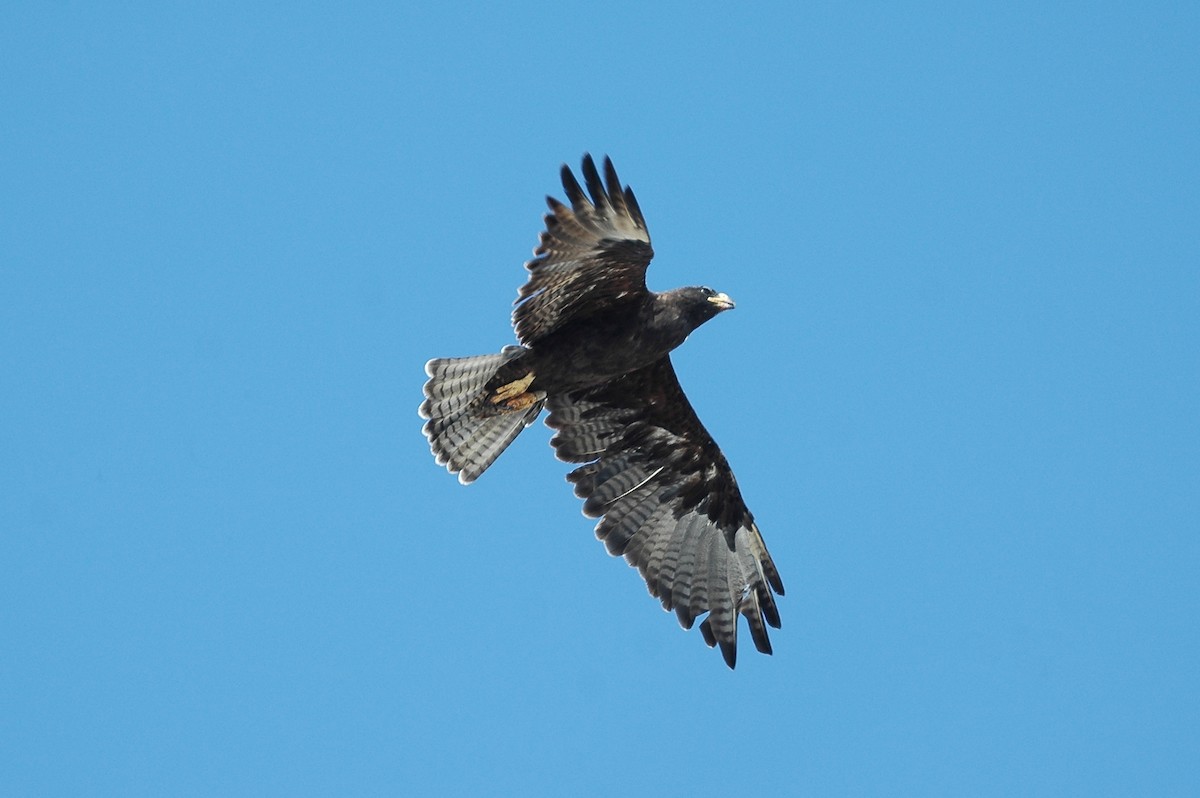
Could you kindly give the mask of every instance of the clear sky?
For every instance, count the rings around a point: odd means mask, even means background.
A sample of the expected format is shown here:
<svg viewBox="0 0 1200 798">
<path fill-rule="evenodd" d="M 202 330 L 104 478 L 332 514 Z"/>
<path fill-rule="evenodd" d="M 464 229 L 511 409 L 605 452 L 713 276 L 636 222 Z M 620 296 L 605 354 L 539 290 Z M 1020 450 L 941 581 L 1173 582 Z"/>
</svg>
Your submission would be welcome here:
<svg viewBox="0 0 1200 798">
<path fill-rule="evenodd" d="M 7 2 L 0 18 L 0 795 L 1190 795 L 1200 782 L 1200 9 L 1195 3 L 539 4 L 86 4 Z M 651 288 L 706 283 L 735 297 L 739 307 L 696 332 L 675 357 L 684 388 L 731 462 L 787 585 L 773 658 L 754 654 L 746 633 L 736 672 L 658 607 L 635 572 L 596 542 L 540 425 L 530 428 L 478 483 L 465 488 L 431 461 L 417 412 L 427 358 L 492 352 L 513 341 L 507 317 L 561 164 L 608 153 L 641 199 L 656 251 Z"/>
</svg>

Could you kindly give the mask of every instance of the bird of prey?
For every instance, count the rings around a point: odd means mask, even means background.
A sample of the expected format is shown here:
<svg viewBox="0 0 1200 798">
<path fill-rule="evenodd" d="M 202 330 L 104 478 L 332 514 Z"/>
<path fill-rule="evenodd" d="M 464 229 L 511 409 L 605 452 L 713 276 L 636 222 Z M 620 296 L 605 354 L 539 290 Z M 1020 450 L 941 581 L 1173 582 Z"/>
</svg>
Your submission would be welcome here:
<svg viewBox="0 0 1200 798">
<path fill-rule="evenodd" d="M 605 159 L 603 177 L 589 154 L 581 161 L 585 189 L 565 164 L 560 173 L 569 206 L 547 196 L 550 211 L 511 317 L 519 343 L 494 354 L 429 360 L 420 415 L 435 459 L 466 484 L 476 480 L 545 408 L 557 458 L 578 465 L 568 476 L 587 516 L 600 519 L 594 531 L 610 553 L 638 568 L 650 591 L 688 630 L 702 614 L 701 632 L 708 647 L 719 646 L 727 666 L 735 667 L 738 615 L 745 617 L 757 651 L 772 653 L 766 627 L 781 625 L 773 593 L 783 595 L 783 584 L 726 459 L 697 416 L 681 388 L 669 356 L 695 328 L 735 305 L 727 295 L 705 287 L 686 287 L 660 293 L 649 291 L 644 278 L 653 253 L 645 220 L 632 191 L 621 184 L 610 159 Z"/>
</svg>

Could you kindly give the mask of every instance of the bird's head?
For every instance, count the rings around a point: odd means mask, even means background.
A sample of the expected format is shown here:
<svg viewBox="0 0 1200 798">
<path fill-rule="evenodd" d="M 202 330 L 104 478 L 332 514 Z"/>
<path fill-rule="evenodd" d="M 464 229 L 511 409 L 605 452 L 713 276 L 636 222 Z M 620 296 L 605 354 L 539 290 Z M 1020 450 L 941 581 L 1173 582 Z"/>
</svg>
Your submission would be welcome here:
<svg viewBox="0 0 1200 798">
<path fill-rule="evenodd" d="M 710 288 L 701 286 L 700 290 L 704 295 L 705 301 L 716 308 L 716 312 L 732 309 L 735 307 L 734 301 L 726 294 L 722 292 L 717 292 Z"/>
<path fill-rule="evenodd" d="M 734 307 L 734 302 L 725 294 L 706 287 L 693 286 L 674 289 L 657 295 L 656 325 L 669 342 L 669 347 L 673 348 L 683 342 L 691 332 L 720 313 Z"/>
<path fill-rule="evenodd" d="M 697 327 L 721 312 L 734 308 L 736 303 L 726 294 L 705 286 L 680 288 L 681 299 L 687 316 L 692 319 Z"/>
</svg>

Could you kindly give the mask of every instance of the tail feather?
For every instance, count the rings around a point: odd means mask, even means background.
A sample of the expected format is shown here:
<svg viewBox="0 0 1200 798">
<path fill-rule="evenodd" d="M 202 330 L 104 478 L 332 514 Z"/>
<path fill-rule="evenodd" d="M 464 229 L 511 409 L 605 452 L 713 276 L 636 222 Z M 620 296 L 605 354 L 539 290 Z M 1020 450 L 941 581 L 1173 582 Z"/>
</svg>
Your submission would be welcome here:
<svg viewBox="0 0 1200 798">
<path fill-rule="evenodd" d="M 500 353 L 463 358 L 433 359 L 425 367 L 430 378 L 424 386 L 425 399 L 418 412 L 427 420 L 423 430 L 438 463 L 459 476 L 463 485 L 472 482 L 488 468 L 525 427 L 533 423 L 543 407 L 543 400 L 521 410 L 510 410 L 487 401 L 484 391 L 488 382 L 502 366 L 521 355 L 525 349 L 509 346 Z"/>
<path fill-rule="evenodd" d="M 511 360 L 523 350 L 519 347 L 509 346 L 500 353 L 461 358 L 443 358 L 430 360 L 424 368 L 429 379 L 424 386 L 425 401 L 419 411 L 423 418 L 440 418 L 450 416 L 461 410 L 474 399 L 500 367 Z"/>
</svg>

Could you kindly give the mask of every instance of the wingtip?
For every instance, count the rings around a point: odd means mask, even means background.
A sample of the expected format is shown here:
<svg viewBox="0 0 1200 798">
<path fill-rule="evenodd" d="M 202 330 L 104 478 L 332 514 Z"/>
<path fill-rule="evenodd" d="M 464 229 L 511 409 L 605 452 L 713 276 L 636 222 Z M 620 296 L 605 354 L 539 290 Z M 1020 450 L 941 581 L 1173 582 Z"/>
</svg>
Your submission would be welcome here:
<svg viewBox="0 0 1200 798">
<path fill-rule="evenodd" d="M 605 208 L 609 202 L 608 195 L 593 158 L 589 153 L 585 153 L 582 163 L 582 171 L 584 178 L 584 182 L 587 187 L 594 206 L 599 209 Z"/>
<path fill-rule="evenodd" d="M 620 181 L 611 158 L 606 155 L 604 159 L 604 164 L 605 176 L 608 187 L 611 194 L 623 194 Z"/>
<path fill-rule="evenodd" d="M 732 642 L 721 641 L 720 646 L 721 652 L 725 662 L 729 669 L 734 670 L 736 666 L 737 656 L 737 649 L 736 642 Z"/>
<path fill-rule="evenodd" d="M 581 185 L 568 164 L 564 163 L 560 170 L 560 178 L 565 194 L 573 209 L 577 211 L 584 205 L 590 204 L 587 200 L 585 194 Z M 555 205 L 551 203 L 551 208 L 556 210 Z"/>
<path fill-rule="evenodd" d="M 732 640 L 717 640 L 711 626 L 711 618 L 705 618 L 700 627 L 705 644 L 711 648 L 719 646 L 721 653 L 726 664 L 731 670 L 735 669 L 737 657 L 737 648 L 736 637 Z"/>
<path fill-rule="evenodd" d="M 716 639 L 712 631 L 710 621 L 707 617 L 701 624 L 700 629 L 703 639 L 706 645 L 711 648 L 716 646 Z"/>
</svg>

